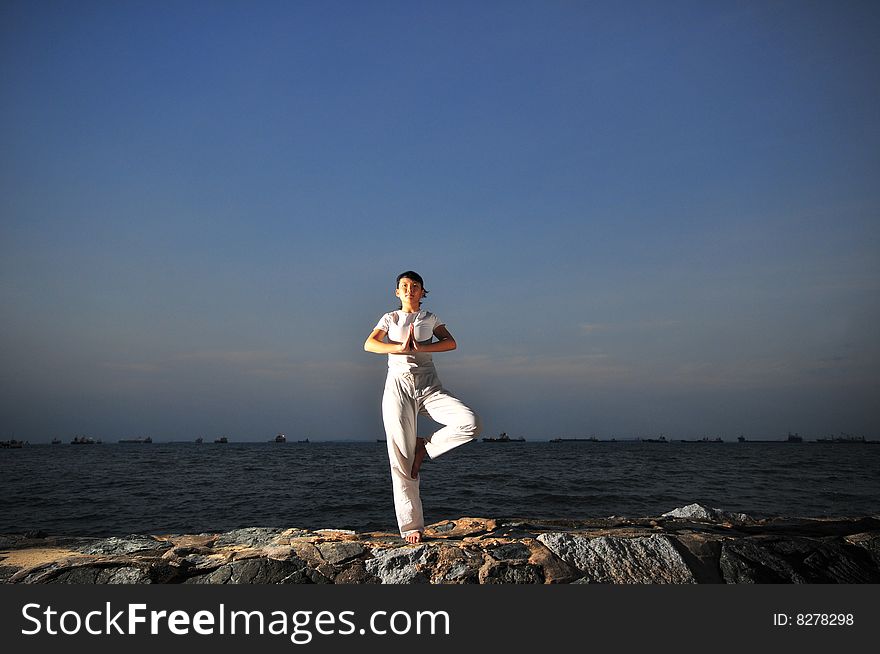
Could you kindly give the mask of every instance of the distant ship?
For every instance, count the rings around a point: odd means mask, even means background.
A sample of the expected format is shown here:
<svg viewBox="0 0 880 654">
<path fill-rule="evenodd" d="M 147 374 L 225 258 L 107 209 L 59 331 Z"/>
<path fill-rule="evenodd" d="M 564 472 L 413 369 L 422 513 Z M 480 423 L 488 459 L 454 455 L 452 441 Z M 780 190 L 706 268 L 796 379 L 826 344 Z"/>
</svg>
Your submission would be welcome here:
<svg viewBox="0 0 880 654">
<path fill-rule="evenodd" d="M 782 443 L 803 443 L 803 438 L 796 433 L 793 434 L 789 432 L 786 440 L 749 440 L 741 435 L 737 438 L 738 442 L 743 443 L 763 444 Z"/>
<path fill-rule="evenodd" d="M 52 445 L 62 444 L 62 443 L 61 439 L 57 438 L 53 438 L 53 439 L 51 442 Z"/>
<path fill-rule="evenodd" d="M 195 443 L 198 444 L 203 444 L 204 440 L 202 437 L 199 437 L 195 439 Z"/>
<path fill-rule="evenodd" d="M 548 441 L 552 443 L 569 442 L 600 442 L 599 438 L 593 437 L 589 437 L 587 438 L 555 438 Z"/>
<path fill-rule="evenodd" d="M 94 444 L 98 441 L 90 437 L 84 436 L 75 436 L 71 443 L 71 444 L 75 445 L 84 444 Z"/>
<path fill-rule="evenodd" d="M 305 439 L 297 441 L 298 443 L 302 443 L 307 444 L 310 442 L 308 437 Z"/>
<path fill-rule="evenodd" d="M 668 442 L 665 436 L 661 436 L 655 439 L 642 439 L 642 442 L 655 443 L 668 443 Z"/>
<path fill-rule="evenodd" d="M 523 437 L 515 438 L 511 438 L 505 433 L 507 432 L 503 432 L 497 437 L 488 437 L 482 438 L 483 442 L 525 442 L 525 439 Z"/>
<path fill-rule="evenodd" d="M 142 437 L 130 439 L 121 439 L 118 441 L 119 443 L 134 444 L 149 444 L 153 442 L 151 437 Z"/>
<path fill-rule="evenodd" d="M 841 436 L 836 437 L 832 436 L 828 438 L 823 438 L 815 439 L 817 443 L 851 444 L 864 444 L 867 442 L 864 436 L 857 437 L 842 433 Z"/>
<path fill-rule="evenodd" d="M 284 434 L 280 433 L 276 435 L 276 437 L 270 442 L 279 443 L 286 443 L 287 441 L 286 437 Z"/>
<path fill-rule="evenodd" d="M 224 436 L 214 440 L 215 443 L 224 444 L 229 442 L 227 437 Z"/>
<path fill-rule="evenodd" d="M 0 441 L 0 448 L 11 448 L 18 449 L 24 446 L 25 442 L 18 440 L 12 439 L 8 441 Z"/>
<path fill-rule="evenodd" d="M 688 443 L 723 443 L 725 442 L 722 438 L 718 437 L 714 439 L 709 439 L 708 437 L 704 437 L 701 439 L 691 440 L 683 439 L 679 442 Z"/>
</svg>

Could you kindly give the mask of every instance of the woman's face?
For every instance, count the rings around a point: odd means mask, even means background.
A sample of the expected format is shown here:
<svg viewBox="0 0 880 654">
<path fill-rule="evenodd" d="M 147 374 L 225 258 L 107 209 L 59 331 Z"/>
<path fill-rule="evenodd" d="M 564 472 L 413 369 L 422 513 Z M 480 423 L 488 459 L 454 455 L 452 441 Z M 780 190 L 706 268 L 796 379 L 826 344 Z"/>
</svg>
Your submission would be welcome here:
<svg viewBox="0 0 880 654">
<path fill-rule="evenodd" d="M 418 306 L 424 295 L 424 291 L 420 283 L 405 277 L 400 279 L 395 294 L 397 297 L 413 306 Z"/>
</svg>

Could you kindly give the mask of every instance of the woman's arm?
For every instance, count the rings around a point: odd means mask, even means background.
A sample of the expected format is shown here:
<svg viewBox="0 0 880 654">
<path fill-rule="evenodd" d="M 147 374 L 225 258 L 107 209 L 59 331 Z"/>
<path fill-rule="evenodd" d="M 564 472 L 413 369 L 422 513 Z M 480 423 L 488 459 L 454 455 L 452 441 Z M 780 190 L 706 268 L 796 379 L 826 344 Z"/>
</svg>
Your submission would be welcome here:
<svg viewBox="0 0 880 654">
<path fill-rule="evenodd" d="M 411 346 L 412 333 L 409 334 L 407 340 L 403 343 L 398 343 L 393 341 L 385 342 L 387 331 L 378 328 L 373 330 L 364 343 L 364 350 L 375 353 L 382 354 L 398 354 L 408 352 Z"/>
<path fill-rule="evenodd" d="M 418 352 L 429 353 L 450 351 L 456 349 L 457 343 L 445 325 L 439 325 L 434 330 L 434 335 L 438 340 L 434 342 L 429 341 L 419 342 L 414 339 L 414 329 L 411 324 L 405 343 L 398 343 L 393 341 L 385 342 L 387 331 L 380 329 L 374 329 L 364 343 L 364 350 L 380 354 L 409 354 Z"/>
<path fill-rule="evenodd" d="M 427 353 L 451 351 L 457 349 L 457 343 L 448 330 L 445 325 L 438 325 L 434 330 L 434 335 L 438 340 L 435 342 L 425 341 L 420 343 L 412 338 L 413 347 L 412 348 L 414 352 L 423 352 Z"/>
</svg>

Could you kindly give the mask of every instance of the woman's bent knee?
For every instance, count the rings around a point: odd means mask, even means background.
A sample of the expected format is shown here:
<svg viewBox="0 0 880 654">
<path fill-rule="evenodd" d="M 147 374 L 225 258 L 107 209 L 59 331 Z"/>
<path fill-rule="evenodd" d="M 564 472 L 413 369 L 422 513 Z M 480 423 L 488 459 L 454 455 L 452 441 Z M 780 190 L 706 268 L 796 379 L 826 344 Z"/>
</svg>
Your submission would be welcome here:
<svg viewBox="0 0 880 654">
<path fill-rule="evenodd" d="M 462 427 L 462 431 L 472 439 L 476 439 L 482 431 L 482 423 L 481 419 L 477 414 L 473 414 L 473 419 L 471 423 Z"/>
</svg>

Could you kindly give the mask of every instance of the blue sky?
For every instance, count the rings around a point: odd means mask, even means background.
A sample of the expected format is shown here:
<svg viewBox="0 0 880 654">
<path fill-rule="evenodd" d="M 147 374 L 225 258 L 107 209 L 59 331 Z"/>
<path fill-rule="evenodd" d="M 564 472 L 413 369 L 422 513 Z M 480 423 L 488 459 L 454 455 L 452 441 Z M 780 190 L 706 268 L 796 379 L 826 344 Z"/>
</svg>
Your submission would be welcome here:
<svg viewBox="0 0 880 654">
<path fill-rule="evenodd" d="M 0 304 L 0 437 L 38 441 L 84 433 L 109 439 L 139 434 L 168 441 L 227 435 L 236 440 L 266 440 L 281 430 L 291 437 L 372 439 L 382 435 L 379 401 L 386 363 L 361 345 L 381 314 L 395 307 L 394 278 L 404 268 L 421 272 L 431 293 L 425 305 L 446 321 L 460 349 L 435 356 L 442 380 L 483 415 L 486 429 L 538 439 L 565 436 L 629 437 L 649 435 L 781 438 L 790 430 L 812 436 L 843 431 L 878 438 L 880 283 L 880 110 L 878 10 L 874 3 L 780 2 L 371 2 L 226 2 L 5 2 L 0 9 Z"/>
</svg>

